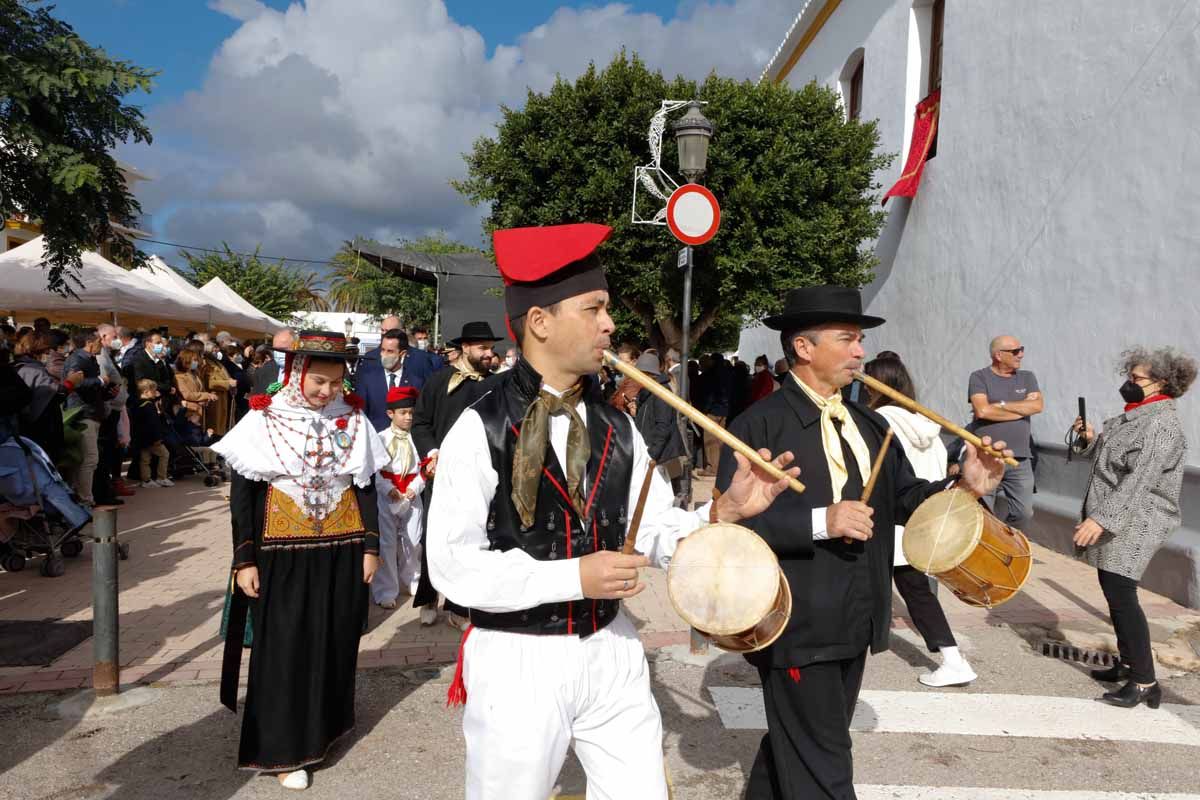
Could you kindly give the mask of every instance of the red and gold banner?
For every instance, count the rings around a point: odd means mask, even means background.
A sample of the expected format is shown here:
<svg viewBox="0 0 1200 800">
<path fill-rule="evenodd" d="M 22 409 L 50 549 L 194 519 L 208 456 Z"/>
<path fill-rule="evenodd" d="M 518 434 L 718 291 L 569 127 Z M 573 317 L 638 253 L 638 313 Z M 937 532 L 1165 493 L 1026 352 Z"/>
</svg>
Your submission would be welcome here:
<svg viewBox="0 0 1200 800">
<path fill-rule="evenodd" d="M 895 196 L 914 197 L 919 186 L 929 151 L 936 137 L 939 116 L 940 100 L 940 90 L 936 90 L 917 104 L 915 120 L 909 152 L 903 173 L 900 178 L 885 195 L 882 202 L 886 204 L 888 198 Z"/>
</svg>

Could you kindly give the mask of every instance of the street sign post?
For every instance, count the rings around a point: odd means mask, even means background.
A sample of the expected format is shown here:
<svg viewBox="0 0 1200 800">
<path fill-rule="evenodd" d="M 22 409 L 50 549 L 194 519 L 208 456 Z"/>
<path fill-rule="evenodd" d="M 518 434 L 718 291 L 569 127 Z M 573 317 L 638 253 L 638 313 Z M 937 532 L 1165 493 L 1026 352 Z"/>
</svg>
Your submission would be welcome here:
<svg viewBox="0 0 1200 800">
<path fill-rule="evenodd" d="M 684 244 L 693 246 L 706 243 L 717 233 L 720 223 L 720 207 L 713 193 L 705 187 L 693 182 L 682 186 L 673 192 L 668 201 L 666 216 L 668 226 L 674 236 Z"/>
</svg>

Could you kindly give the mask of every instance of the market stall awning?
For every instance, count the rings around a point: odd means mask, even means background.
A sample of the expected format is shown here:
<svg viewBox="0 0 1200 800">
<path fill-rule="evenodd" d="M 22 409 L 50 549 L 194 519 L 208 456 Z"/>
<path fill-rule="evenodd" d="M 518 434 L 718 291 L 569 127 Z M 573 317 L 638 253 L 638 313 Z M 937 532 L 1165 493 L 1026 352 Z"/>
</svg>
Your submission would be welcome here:
<svg viewBox="0 0 1200 800">
<path fill-rule="evenodd" d="M 910 146 L 903 172 L 900 178 L 883 197 L 882 203 L 886 204 L 888 198 L 895 196 L 914 197 L 919 186 L 929 151 L 936 139 L 940 105 L 940 90 L 937 90 L 918 103 Z"/>
<path fill-rule="evenodd" d="M 171 267 L 157 255 L 152 255 L 146 268 L 137 270 L 133 274 L 171 295 L 192 300 L 208 307 L 209 313 L 207 324 L 218 330 L 225 330 L 239 337 L 256 337 L 264 333 L 262 315 L 252 316 L 202 292 Z"/>
<path fill-rule="evenodd" d="M 47 290 L 44 238 L 40 236 L 0 255 L 0 309 L 10 312 L 23 322 L 43 315 L 55 323 L 96 324 L 110 322 L 135 327 L 167 326 L 178 333 L 207 324 L 210 307 L 203 302 L 164 291 L 138 275 L 137 271 L 127 271 L 94 252 L 83 252 L 80 276 L 83 287 L 75 287 L 75 296 L 63 296 Z"/>
<path fill-rule="evenodd" d="M 265 333 L 288 326 L 283 322 L 279 321 L 260 311 L 254 306 L 239 295 L 218 277 L 214 277 L 200 288 L 201 292 L 210 297 L 255 319 L 260 321 L 260 330 Z"/>
<path fill-rule="evenodd" d="M 356 240 L 353 245 L 360 256 L 371 263 L 408 280 L 437 287 L 437 312 L 436 337 L 443 341 L 457 337 L 467 321 L 486 321 L 499 336 L 506 332 L 503 296 L 503 285 L 493 261 L 486 255 L 475 253 L 432 255 L 398 247 L 388 246 L 365 240 Z"/>
</svg>

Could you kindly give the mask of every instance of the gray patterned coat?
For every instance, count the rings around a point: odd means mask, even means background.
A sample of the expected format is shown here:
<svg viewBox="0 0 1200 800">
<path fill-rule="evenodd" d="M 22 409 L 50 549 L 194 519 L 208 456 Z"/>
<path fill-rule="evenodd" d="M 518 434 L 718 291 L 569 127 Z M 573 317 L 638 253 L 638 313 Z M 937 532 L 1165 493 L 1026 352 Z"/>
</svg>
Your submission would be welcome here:
<svg viewBox="0 0 1200 800">
<path fill-rule="evenodd" d="M 1092 566 L 1139 581 L 1154 554 L 1181 524 L 1180 499 L 1187 446 L 1173 399 L 1147 404 L 1106 421 L 1091 450 L 1096 454 L 1083 506 L 1083 517 L 1095 520 L 1104 530 L 1096 544 L 1076 550 Z"/>
</svg>

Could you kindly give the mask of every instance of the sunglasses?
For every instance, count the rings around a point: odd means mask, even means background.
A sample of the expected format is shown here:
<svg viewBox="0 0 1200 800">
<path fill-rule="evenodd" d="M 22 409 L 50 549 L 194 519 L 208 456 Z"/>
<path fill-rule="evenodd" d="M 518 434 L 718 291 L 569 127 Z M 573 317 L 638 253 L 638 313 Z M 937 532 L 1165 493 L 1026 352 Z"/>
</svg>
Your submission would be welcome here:
<svg viewBox="0 0 1200 800">
<path fill-rule="evenodd" d="M 1008 353 L 1014 356 L 1020 355 L 1024 353 L 1025 349 L 1024 346 L 1012 349 L 1003 349 L 996 352 L 1001 352 Z"/>
</svg>

